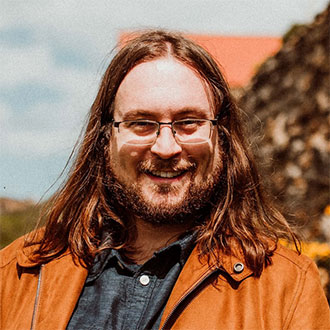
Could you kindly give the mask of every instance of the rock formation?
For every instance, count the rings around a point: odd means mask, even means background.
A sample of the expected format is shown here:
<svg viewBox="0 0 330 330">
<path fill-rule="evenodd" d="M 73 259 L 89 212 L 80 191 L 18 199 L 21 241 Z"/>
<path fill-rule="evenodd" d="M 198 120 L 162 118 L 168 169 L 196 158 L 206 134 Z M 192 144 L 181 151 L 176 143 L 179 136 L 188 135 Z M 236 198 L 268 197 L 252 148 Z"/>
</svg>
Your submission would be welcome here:
<svg viewBox="0 0 330 330">
<path fill-rule="evenodd" d="M 283 37 L 283 46 L 278 53 L 263 63 L 247 88 L 243 91 L 239 100 L 240 106 L 252 120 L 252 132 L 259 132 L 259 138 L 256 142 L 257 147 L 255 151 L 263 174 L 272 193 L 284 208 L 284 213 L 289 219 L 294 217 L 305 230 L 306 237 L 322 238 L 319 222 L 326 206 L 329 205 L 329 173 L 330 169 L 329 154 L 330 150 L 329 139 L 329 114 L 330 108 L 329 93 L 330 89 L 329 46 L 329 39 L 330 5 L 326 10 L 315 18 L 314 22 L 308 25 L 295 26 Z"/>
</svg>

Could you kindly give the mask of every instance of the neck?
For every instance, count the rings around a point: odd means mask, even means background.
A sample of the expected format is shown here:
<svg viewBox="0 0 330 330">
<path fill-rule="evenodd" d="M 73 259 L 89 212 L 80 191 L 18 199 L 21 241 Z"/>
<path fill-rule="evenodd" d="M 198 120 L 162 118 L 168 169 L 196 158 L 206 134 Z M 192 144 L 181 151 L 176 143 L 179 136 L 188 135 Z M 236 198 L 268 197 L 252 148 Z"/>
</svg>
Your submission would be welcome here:
<svg viewBox="0 0 330 330">
<path fill-rule="evenodd" d="M 125 252 L 125 257 L 126 256 L 136 264 L 143 264 L 151 258 L 155 252 L 164 247 L 176 241 L 189 227 L 186 225 L 154 225 L 146 222 L 138 218 L 135 223 L 136 223 L 137 236 L 130 249 Z"/>
</svg>

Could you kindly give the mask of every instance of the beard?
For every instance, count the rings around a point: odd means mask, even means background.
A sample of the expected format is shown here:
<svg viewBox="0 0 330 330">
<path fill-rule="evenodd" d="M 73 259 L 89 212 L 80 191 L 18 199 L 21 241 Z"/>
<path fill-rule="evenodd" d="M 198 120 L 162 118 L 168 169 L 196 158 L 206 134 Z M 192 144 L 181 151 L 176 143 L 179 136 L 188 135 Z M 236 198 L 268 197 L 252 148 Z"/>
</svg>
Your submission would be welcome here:
<svg viewBox="0 0 330 330">
<path fill-rule="evenodd" d="M 153 161 L 141 161 L 137 167 L 139 172 L 146 172 L 166 170 L 181 171 L 188 171 L 191 173 L 190 182 L 188 188 L 180 202 L 177 202 L 177 197 L 179 193 L 178 188 L 169 184 L 159 185 L 154 185 L 153 192 L 159 203 L 152 203 L 153 196 L 150 196 L 148 201 L 143 195 L 142 188 L 138 183 L 127 184 L 115 176 L 115 172 L 110 166 L 106 185 L 109 199 L 115 211 L 119 217 L 128 218 L 134 216 L 139 218 L 144 221 L 157 226 L 173 224 L 184 224 L 193 227 L 199 225 L 205 221 L 210 214 L 218 199 L 223 193 L 226 180 L 223 174 L 224 172 L 221 164 L 214 169 L 212 175 L 209 175 L 207 180 L 199 182 L 194 182 L 193 179 L 196 173 L 197 165 L 194 161 L 157 160 Z"/>
</svg>

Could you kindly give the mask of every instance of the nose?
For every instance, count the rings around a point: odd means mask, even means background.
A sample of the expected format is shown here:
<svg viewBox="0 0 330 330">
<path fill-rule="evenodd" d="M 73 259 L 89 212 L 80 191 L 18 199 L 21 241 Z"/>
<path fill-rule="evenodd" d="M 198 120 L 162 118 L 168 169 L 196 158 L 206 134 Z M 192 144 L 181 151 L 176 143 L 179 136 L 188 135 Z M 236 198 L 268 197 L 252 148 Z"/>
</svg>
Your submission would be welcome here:
<svg viewBox="0 0 330 330">
<path fill-rule="evenodd" d="M 181 147 L 176 141 L 174 136 L 173 135 L 172 130 L 170 126 L 161 126 L 160 129 L 159 134 L 155 142 L 152 146 L 151 148 L 151 152 L 156 155 L 163 159 L 169 159 L 176 156 L 182 152 L 182 148 Z"/>
</svg>

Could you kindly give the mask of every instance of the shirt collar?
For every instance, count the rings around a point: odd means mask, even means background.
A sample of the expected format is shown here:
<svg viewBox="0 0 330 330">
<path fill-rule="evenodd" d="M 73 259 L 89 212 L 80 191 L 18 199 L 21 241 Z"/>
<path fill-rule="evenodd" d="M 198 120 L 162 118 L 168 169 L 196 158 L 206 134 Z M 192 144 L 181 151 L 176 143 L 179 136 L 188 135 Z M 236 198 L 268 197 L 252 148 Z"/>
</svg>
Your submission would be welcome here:
<svg viewBox="0 0 330 330">
<path fill-rule="evenodd" d="M 90 269 L 88 277 L 86 281 L 87 283 L 95 280 L 101 275 L 105 268 L 109 263 L 114 261 L 120 264 L 122 267 L 134 272 L 143 267 L 154 259 L 159 260 L 165 260 L 170 258 L 172 260 L 170 261 L 177 260 L 182 268 L 195 245 L 196 232 L 189 232 L 183 234 L 178 240 L 163 248 L 155 252 L 153 257 L 147 261 L 144 265 L 127 265 L 123 260 L 118 250 L 110 249 L 105 250 L 101 252 L 95 257 L 93 266 Z"/>
<path fill-rule="evenodd" d="M 171 250 L 172 250 L 176 249 L 179 256 L 179 261 L 181 266 L 183 266 L 184 265 L 194 246 L 195 240 L 197 235 L 196 232 L 190 232 L 182 235 L 178 240 L 163 248 L 159 250 L 154 253 L 154 256 L 161 256 L 162 254 L 166 254 Z"/>
</svg>

